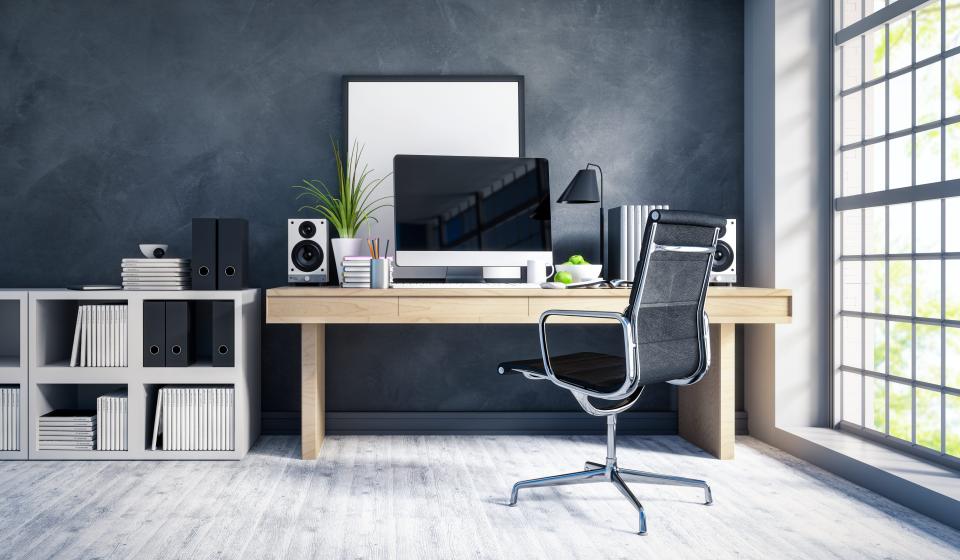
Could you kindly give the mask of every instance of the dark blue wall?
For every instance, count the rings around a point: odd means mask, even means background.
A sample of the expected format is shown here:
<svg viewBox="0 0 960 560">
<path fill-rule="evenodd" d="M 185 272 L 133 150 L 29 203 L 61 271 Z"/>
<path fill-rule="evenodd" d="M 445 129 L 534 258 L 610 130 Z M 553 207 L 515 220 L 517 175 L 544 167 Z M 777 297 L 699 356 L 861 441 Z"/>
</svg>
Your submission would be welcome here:
<svg viewBox="0 0 960 560">
<path fill-rule="evenodd" d="M 604 166 L 608 204 L 656 202 L 740 217 L 743 204 L 743 9 L 741 1 L 646 0 L 592 1 L 563 0 L 238 2 L 190 0 L 61 1 L 0 2 L 0 287 L 43 287 L 119 281 L 119 260 L 136 254 L 138 242 L 168 242 L 179 255 L 189 253 L 190 217 L 202 215 L 238 216 L 250 219 L 252 284 L 263 288 L 285 283 L 285 219 L 296 213 L 290 186 L 305 177 L 332 177 L 327 135 L 341 131 L 340 77 L 344 74 L 518 74 L 526 77 L 526 153 L 549 158 L 555 198 L 578 167 L 591 160 Z M 333 410 L 575 410 L 570 396 L 540 384 L 497 378 L 494 368 L 499 359 L 536 355 L 537 347 L 533 326 L 329 327 L 329 409 Z M 299 410 L 298 330 L 270 325 L 263 330 L 263 408 L 267 411 Z M 594 208 L 553 206 L 557 257 L 579 251 L 596 260 L 598 216 Z M 649 410 L 669 408 L 669 390 L 660 387 L 642 403 Z M 560 333 L 569 340 L 581 337 L 582 328 Z M 372 343 L 383 352 L 366 352 Z"/>
</svg>

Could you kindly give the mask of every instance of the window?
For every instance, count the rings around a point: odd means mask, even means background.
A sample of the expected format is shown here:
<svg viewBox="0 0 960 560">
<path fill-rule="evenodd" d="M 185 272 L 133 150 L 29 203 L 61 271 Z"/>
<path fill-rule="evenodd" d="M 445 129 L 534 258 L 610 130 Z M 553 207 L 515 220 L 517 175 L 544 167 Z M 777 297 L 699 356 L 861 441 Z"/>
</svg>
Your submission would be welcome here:
<svg viewBox="0 0 960 560">
<path fill-rule="evenodd" d="M 960 0 L 915 1 L 841 0 L 835 37 L 835 172 L 834 186 L 835 228 L 835 358 L 834 393 L 839 411 L 838 426 L 960 467 Z"/>
</svg>

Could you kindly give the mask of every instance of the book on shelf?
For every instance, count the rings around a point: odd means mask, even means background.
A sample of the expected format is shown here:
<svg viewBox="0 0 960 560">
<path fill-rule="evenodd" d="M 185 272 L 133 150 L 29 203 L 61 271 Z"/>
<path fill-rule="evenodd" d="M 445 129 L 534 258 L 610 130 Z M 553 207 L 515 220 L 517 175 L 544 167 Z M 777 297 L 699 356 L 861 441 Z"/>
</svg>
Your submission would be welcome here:
<svg viewBox="0 0 960 560">
<path fill-rule="evenodd" d="M 97 411 L 82 409 L 58 409 L 45 414 L 38 419 L 38 425 L 37 442 L 39 450 L 93 450 L 96 444 L 97 424 Z"/>
<path fill-rule="evenodd" d="M 158 390 L 151 449 L 169 451 L 231 451 L 235 449 L 234 400 L 234 388 L 230 386 L 165 386 Z"/>
<path fill-rule="evenodd" d="M 122 389 L 97 397 L 97 432 L 96 437 L 98 450 L 127 450 L 127 427 L 128 423 L 127 412 L 128 397 L 126 389 Z"/>
<path fill-rule="evenodd" d="M 85 304 L 78 307 L 75 330 L 69 365 L 73 367 L 126 367 L 128 355 L 127 339 L 128 325 L 128 309 L 126 304 L 89 305 Z"/>
<path fill-rule="evenodd" d="M 142 258 L 128 258 L 121 261 L 121 276 L 123 288 L 129 290 L 179 290 L 188 289 L 191 285 L 191 271 L 189 259 L 167 258 L 156 259 Z"/>
<path fill-rule="evenodd" d="M 19 386 L 0 386 L 0 451 L 16 451 L 20 450 L 20 392 Z"/>
</svg>

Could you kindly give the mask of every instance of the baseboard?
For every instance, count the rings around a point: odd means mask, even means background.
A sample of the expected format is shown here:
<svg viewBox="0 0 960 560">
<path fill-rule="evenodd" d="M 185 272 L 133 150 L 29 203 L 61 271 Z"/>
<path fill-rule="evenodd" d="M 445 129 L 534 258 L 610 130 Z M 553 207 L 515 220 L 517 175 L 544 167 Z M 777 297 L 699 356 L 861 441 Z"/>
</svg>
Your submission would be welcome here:
<svg viewBox="0 0 960 560">
<path fill-rule="evenodd" d="M 334 434 L 602 434 L 605 430 L 604 420 L 579 412 L 331 412 L 326 415 L 327 433 Z M 650 435 L 671 435 L 677 433 L 677 413 L 669 412 L 637 412 L 622 414 L 618 420 L 618 431 L 623 434 Z M 300 434 L 300 414 L 296 412 L 263 412 L 262 417 L 262 433 L 267 434 Z M 746 414 L 738 411 L 736 419 L 736 433 L 746 434 Z"/>
<path fill-rule="evenodd" d="M 603 434 L 605 429 L 603 422 L 591 416 L 575 412 L 332 412 L 327 414 L 327 433 L 335 434 Z M 677 433 L 677 412 L 634 412 L 620 415 L 618 425 L 621 434 L 649 435 L 673 435 Z M 296 412 L 262 412 L 262 433 L 269 435 L 300 434 L 300 414 Z M 736 413 L 735 428 L 737 435 L 747 435 L 747 417 L 744 411 Z"/>
</svg>

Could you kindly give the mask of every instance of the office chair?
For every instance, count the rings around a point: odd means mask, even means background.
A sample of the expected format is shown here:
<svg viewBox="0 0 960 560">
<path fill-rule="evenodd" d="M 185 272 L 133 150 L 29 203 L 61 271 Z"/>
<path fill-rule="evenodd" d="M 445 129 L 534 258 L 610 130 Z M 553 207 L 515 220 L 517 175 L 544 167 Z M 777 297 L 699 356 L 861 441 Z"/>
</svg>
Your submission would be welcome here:
<svg viewBox="0 0 960 560">
<path fill-rule="evenodd" d="M 556 385 L 570 391 L 584 410 L 591 415 L 607 417 L 607 454 L 605 463 L 587 462 L 583 471 L 517 482 L 512 489 L 510 505 L 516 505 L 519 489 L 611 481 L 639 512 L 639 534 L 646 534 L 646 519 L 643 507 L 625 481 L 703 488 L 707 506 L 713 502 L 709 485 L 704 481 L 621 468 L 616 457 L 616 417 L 638 401 L 646 385 L 663 382 L 678 385 L 687 385 L 698 382 L 708 370 L 710 361 L 709 324 L 704 305 L 716 244 L 725 220 L 709 215 L 683 211 L 655 210 L 650 213 L 643 237 L 643 251 L 637 264 L 628 304 L 624 312 L 547 310 L 539 318 L 541 358 L 500 363 L 499 374 L 520 374 L 531 380 L 548 379 Z M 548 319 L 553 315 L 615 320 L 622 326 L 624 357 L 588 352 L 550 356 L 546 328 Z"/>
</svg>

